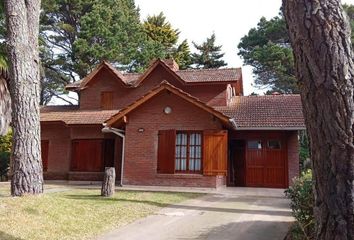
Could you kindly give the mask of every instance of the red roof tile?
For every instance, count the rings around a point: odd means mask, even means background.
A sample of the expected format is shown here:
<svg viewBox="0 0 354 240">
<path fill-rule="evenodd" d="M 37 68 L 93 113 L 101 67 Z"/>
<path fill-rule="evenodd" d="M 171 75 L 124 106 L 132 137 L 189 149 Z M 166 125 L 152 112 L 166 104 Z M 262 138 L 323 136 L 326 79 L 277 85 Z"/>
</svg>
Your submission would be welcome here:
<svg viewBox="0 0 354 240">
<path fill-rule="evenodd" d="M 176 71 L 177 75 L 178 75 L 185 81 L 190 83 L 201 82 L 213 82 L 236 81 L 241 79 L 241 68 L 227 68 L 223 69 L 202 69 L 186 70 L 182 70 Z"/>
<path fill-rule="evenodd" d="M 63 122 L 68 125 L 81 124 L 101 124 L 111 117 L 119 112 L 119 110 L 79 110 L 78 106 L 46 106 L 41 108 L 40 121 L 43 122 Z"/>
<path fill-rule="evenodd" d="M 242 75 L 241 68 L 227 68 L 223 69 L 201 69 L 181 70 L 173 71 L 176 75 L 186 83 L 208 83 L 229 82 L 233 82 L 241 79 Z M 160 60 L 156 60 L 145 73 L 125 73 L 123 74 L 113 67 L 112 65 L 107 62 L 102 63 L 97 67 L 88 75 L 83 79 L 74 83 L 68 84 L 65 88 L 69 90 L 84 87 L 103 66 L 106 66 L 112 73 L 116 74 L 119 79 L 129 87 L 138 86 L 138 83 L 145 77 L 142 75 L 148 75 L 158 63 L 165 64 L 165 62 Z"/>
<path fill-rule="evenodd" d="M 233 101 L 228 106 L 222 107 L 216 107 L 217 110 L 234 119 L 237 129 L 290 129 L 304 129 L 305 127 L 302 111 L 302 107 L 300 95 L 268 95 L 264 96 L 240 96 L 234 97 Z"/>
</svg>

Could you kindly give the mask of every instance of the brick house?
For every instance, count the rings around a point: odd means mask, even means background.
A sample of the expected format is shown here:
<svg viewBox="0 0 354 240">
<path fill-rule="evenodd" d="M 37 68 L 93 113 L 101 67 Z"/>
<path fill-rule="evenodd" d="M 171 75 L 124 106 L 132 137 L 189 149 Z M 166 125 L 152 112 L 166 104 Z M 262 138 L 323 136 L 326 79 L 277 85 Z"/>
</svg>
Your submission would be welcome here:
<svg viewBox="0 0 354 240">
<path fill-rule="evenodd" d="M 162 60 L 158 59 L 142 74 L 121 73 L 108 63 L 103 62 L 81 81 L 68 85 L 67 90 L 78 92 L 79 102 L 78 106 L 49 106 L 41 108 L 41 122 L 42 154 L 45 179 L 87 180 L 94 181 L 102 179 L 104 167 L 116 167 L 117 181 L 124 185 L 147 185 L 217 187 L 227 184 L 229 186 L 288 187 L 291 179 L 299 173 L 298 142 L 298 131 L 304 129 L 301 101 L 298 95 L 243 96 L 242 75 L 240 68 L 225 69 L 179 70 L 177 64 L 172 60 Z"/>
</svg>

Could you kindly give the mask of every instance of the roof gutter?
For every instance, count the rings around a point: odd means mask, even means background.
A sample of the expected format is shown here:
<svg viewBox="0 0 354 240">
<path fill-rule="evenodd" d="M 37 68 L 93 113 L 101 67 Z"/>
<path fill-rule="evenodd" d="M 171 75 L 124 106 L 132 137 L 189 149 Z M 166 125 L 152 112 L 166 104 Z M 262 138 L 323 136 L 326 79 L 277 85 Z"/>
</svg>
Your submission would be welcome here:
<svg viewBox="0 0 354 240">
<path fill-rule="evenodd" d="M 122 148 L 121 165 L 120 181 L 120 185 L 123 186 L 123 178 L 124 168 L 125 150 L 125 134 L 124 136 L 125 131 L 124 130 L 110 127 L 107 127 L 105 123 L 103 124 L 104 128 L 101 131 L 104 133 L 112 133 L 122 138 Z"/>
</svg>

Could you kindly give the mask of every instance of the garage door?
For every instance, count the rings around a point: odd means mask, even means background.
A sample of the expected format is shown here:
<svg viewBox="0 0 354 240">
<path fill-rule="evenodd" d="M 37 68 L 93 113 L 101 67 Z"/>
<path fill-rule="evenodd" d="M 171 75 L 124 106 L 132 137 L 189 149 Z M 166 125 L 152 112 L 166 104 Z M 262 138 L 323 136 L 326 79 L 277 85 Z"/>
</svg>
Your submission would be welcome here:
<svg viewBox="0 0 354 240">
<path fill-rule="evenodd" d="M 285 144 L 281 140 L 275 139 L 260 140 L 254 139 L 256 140 L 248 140 L 246 146 L 246 186 L 255 187 L 266 187 L 285 188 L 287 184 L 286 179 L 286 167 L 287 153 Z"/>
</svg>

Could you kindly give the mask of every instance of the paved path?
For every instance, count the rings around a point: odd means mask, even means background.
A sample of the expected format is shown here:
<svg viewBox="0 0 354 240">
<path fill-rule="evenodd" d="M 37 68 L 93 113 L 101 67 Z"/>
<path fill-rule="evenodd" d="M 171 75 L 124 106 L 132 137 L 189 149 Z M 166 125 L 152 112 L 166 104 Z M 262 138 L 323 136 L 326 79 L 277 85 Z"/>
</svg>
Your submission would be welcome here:
<svg viewBox="0 0 354 240">
<path fill-rule="evenodd" d="M 227 188 L 222 191 L 214 192 L 200 198 L 190 200 L 164 208 L 158 213 L 139 220 L 131 224 L 108 233 L 98 238 L 100 240 L 158 240 L 189 239 L 244 240 L 282 240 L 286 234 L 289 226 L 293 219 L 288 205 L 288 201 L 284 198 L 281 190 L 269 189 L 235 188 Z"/>
</svg>

